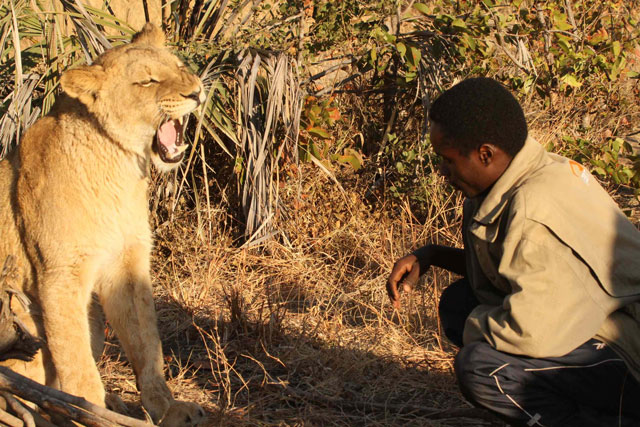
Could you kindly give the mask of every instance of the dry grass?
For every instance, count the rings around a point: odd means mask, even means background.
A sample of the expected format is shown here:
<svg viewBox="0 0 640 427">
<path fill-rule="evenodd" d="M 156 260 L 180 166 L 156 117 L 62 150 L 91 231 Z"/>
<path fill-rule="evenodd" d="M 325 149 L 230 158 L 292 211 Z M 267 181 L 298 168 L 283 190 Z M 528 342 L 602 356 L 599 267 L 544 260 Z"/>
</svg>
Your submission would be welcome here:
<svg viewBox="0 0 640 427">
<path fill-rule="evenodd" d="M 451 370 L 455 350 L 440 335 L 436 315 L 439 291 L 453 278 L 441 273 L 427 275 L 426 282 L 410 296 L 402 313 L 392 311 L 383 285 L 395 259 L 428 240 L 454 244 L 455 223 L 441 229 L 416 223 L 408 208 L 393 209 L 365 204 L 355 190 L 342 192 L 318 169 L 302 168 L 299 175 L 281 188 L 287 211 L 278 212 L 277 225 L 286 237 L 260 248 L 244 249 L 233 243 L 233 220 L 221 209 L 215 209 L 213 239 L 197 238 L 197 211 L 184 209 L 183 213 L 158 228 L 153 267 L 157 307 L 170 385 L 179 398 L 197 401 L 210 412 L 209 425 L 417 425 L 452 426 L 491 425 L 483 416 L 463 401 L 457 390 Z M 102 372 L 109 389 L 131 404 L 132 414 L 140 414 L 132 374 L 113 337 L 102 361 Z M 351 182 L 350 188 L 363 187 L 354 174 L 340 177 Z M 434 205 L 444 225 L 452 213 Z"/>
</svg>

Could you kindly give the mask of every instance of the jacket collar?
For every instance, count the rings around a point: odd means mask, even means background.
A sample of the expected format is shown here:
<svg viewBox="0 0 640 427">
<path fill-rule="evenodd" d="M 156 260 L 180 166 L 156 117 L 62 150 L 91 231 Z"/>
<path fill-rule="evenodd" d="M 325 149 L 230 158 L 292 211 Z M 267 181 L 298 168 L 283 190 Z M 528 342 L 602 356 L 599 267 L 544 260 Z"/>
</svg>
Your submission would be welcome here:
<svg viewBox="0 0 640 427">
<path fill-rule="evenodd" d="M 528 137 L 522 149 L 518 152 L 502 175 L 493 185 L 482 201 L 480 201 L 480 205 L 473 217 L 474 221 L 478 222 L 484 225 L 488 225 L 494 222 L 500 215 L 510 199 L 512 194 L 515 189 L 531 171 L 536 170 L 546 157 L 546 152 L 542 146 L 532 137 Z"/>
</svg>

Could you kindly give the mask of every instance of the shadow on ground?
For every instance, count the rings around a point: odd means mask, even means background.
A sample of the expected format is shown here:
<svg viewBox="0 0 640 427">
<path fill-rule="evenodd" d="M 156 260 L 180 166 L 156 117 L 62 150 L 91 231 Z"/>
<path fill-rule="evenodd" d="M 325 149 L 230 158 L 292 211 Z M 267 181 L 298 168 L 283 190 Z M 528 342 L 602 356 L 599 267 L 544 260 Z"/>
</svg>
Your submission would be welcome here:
<svg viewBox="0 0 640 427">
<path fill-rule="evenodd" d="M 470 407 L 459 395 L 451 370 L 433 368 L 439 364 L 429 359 L 429 352 L 410 359 L 394 360 L 375 351 L 375 346 L 358 348 L 358 339 L 343 343 L 338 340 L 325 341 L 320 327 L 300 325 L 296 328 L 284 324 L 280 316 L 244 312 L 241 304 L 231 302 L 229 313 L 224 316 L 205 310 L 194 314 L 174 300 L 156 301 L 161 331 L 170 331 L 162 336 L 169 384 L 179 399 L 197 401 L 209 412 L 207 425 L 218 426 L 264 425 L 421 426 L 500 426 L 504 425 L 484 412 Z M 123 397 L 133 416 L 142 417 L 133 377 L 115 338 L 110 336 L 102 363 L 107 388 Z M 263 321 L 248 321 L 257 317 Z"/>
</svg>

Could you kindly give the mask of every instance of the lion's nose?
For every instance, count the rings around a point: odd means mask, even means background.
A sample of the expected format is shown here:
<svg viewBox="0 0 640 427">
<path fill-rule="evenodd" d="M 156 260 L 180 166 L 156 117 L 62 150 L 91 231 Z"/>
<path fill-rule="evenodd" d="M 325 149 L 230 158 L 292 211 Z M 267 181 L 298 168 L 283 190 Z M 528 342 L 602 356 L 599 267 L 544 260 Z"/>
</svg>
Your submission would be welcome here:
<svg viewBox="0 0 640 427">
<path fill-rule="evenodd" d="M 186 95 L 185 94 L 181 95 L 186 98 L 195 100 L 197 102 L 198 106 L 204 102 L 204 94 L 201 88 L 199 88 L 199 89 L 191 93 Z"/>
</svg>

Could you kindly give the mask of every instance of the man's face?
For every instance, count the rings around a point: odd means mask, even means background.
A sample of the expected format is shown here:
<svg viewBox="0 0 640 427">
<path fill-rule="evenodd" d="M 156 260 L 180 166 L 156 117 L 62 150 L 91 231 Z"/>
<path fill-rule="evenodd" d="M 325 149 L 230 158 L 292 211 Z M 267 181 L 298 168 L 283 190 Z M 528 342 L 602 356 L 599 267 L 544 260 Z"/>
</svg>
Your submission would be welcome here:
<svg viewBox="0 0 640 427">
<path fill-rule="evenodd" d="M 479 150 L 473 150 L 467 155 L 462 154 L 459 149 L 453 146 L 453 141 L 446 138 L 444 133 L 439 124 L 435 122 L 431 122 L 431 126 L 430 139 L 435 152 L 442 158 L 439 170 L 451 185 L 462 192 L 467 197 L 472 198 L 482 193 L 494 183 L 495 179 L 487 168 L 486 163 L 482 161 L 482 157 Z"/>
</svg>

